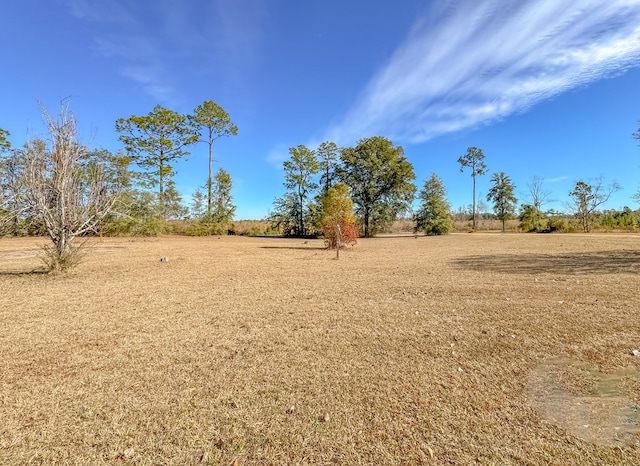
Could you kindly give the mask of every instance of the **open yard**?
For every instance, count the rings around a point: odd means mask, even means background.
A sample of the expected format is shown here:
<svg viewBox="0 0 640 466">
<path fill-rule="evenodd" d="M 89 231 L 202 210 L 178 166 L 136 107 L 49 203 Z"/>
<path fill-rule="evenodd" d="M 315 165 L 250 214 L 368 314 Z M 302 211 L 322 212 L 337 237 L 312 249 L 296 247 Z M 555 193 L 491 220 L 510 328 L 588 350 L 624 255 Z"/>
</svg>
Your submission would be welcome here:
<svg viewBox="0 0 640 466">
<path fill-rule="evenodd" d="M 631 354 L 640 347 L 640 235 L 536 235 L 484 233 L 429 237 L 387 237 L 363 240 L 335 261 L 335 252 L 324 250 L 322 241 L 240 237 L 120 239 L 94 240 L 89 256 L 72 273 L 51 276 L 30 272 L 41 267 L 36 255 L 43 239 L 0 239 L 0 464 L 173 464 L 349 464 L 640 465 L 640 357 Z"/>
</svg>

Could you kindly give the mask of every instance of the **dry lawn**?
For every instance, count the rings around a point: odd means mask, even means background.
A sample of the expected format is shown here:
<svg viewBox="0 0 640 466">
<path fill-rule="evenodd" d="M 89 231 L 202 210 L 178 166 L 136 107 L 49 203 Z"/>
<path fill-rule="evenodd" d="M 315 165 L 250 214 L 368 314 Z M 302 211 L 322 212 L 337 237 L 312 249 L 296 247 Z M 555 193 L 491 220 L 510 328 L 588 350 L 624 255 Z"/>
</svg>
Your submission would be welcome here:
<svg viewBox="0 0 640 466">
<path fill-rule="evenodd" d="M 85 261 L 71 274 L 50 276 L 32 271 L 41 265 L 35 256 L 43 239 L 0 239 L 0 464 L 130 464 L 134 465 L 235 464 L 364 464 L 640 465 L 640 357 L 630 353 L 640 346 L 640 235 L 540 235 L 480 233 L 433 237 L 388 237 L 364 240 L 335 260 L 335 253 L 323 249 L 322 241 L 243 237 L 124 239 L 97 239 Z"/>
</svg>

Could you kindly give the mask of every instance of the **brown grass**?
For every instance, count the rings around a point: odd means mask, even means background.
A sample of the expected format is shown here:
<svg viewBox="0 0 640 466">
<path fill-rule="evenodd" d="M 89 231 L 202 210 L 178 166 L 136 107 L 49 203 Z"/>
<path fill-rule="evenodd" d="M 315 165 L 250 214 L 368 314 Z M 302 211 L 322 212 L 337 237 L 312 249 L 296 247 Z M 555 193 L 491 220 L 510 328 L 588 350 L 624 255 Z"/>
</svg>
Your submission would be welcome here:
<svg viewBox="0 0 640 466">
<path fill-rule="evenodd" d="M 639 344 L 640 237 L 636 235 L 529 235 L 475 233 L 435 237 L 389 237 L 360 240 L 357 246 L 334 260 L 335 252 L 323 249 L 322 241 L 238 237 L 114 239 L 97 240 L 85 261 L 72 273 L 52 276 L 28 272 L 41 266 L 35 256 L 42 239 L 1 239 L 0 248 L 0 464 L 319 464 L 399 464 L 640 465 L 640 358 L 630 354 Z"/>
</svg>

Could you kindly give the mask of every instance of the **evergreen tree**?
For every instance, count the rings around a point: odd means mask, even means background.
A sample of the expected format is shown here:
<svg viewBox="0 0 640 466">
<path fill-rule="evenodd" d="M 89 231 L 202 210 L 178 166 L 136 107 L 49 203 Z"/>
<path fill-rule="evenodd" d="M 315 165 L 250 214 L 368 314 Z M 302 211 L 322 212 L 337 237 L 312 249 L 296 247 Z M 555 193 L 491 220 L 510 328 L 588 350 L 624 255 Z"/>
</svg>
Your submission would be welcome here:
<svg viewBox="0 0 640 466">
<path fill-rule="evenodd" d="M 121 133 L 119 139 L 123 142 L 128 153 L 132 156 L 135 163 L 147 171 L 151 184 L 159 186 L 158 198 L 161 214 L 165 220 L 170 214 L 164 203 L 167 198 L 164 193 L 167 182 L 174 174 L 172 163 L 178 159 L 187 155 L 186 146 L 198 142 L 198 135 L 188 123 L 186 116 L 158 105 L 146 116 L 132 116 L 127 119 L 121 118 L 116 121 L 116 130 Z"/>
<path fill-rule="evenodd" d="M 202 132 L 205 132 L 206 138 L 198 141 L 208 143 L 208 168 L 207 191 L 207 214 L 210 218 L 212 215 L 214 201 L 213 184 L 214 183 L 212 167 L 213 163 L 213 145 L 214 141 L 224 136 L 238 135 L 238 127 L 232 123 L 228 114 L 225 110 L 213 101 L 206 101 L 196 108 L 193 115 L 189 116 L 189 121 L 198 134 L 198 137 L 202 137 Z"/>
<path fill-rule="evenodd" d="M 502 221 L 502 231 L 505 232 L 505 225 L 506 221 L 514 216 L 517 204 L 517 199 L 514 194 L 515 187 L 509 177 L 503 172 L 493 174 L 490 181 L 493 183 L 487 195 L 487 201 L 492 201 L 494 204 L 494 211 L 498 219 Z"/>
<path fill-rule="evenodd" d="M 464 171 L 464 168 L 470 168 L 473 182 L 473 192 L 472 215 L 472 226 L 475 231 L 476 227 L 476 177 L 479 175 L 485 175 L 487 168 L 484 162 L 485 156 L 482 151 L 482 150 L 476 147 L 469 147 L 466 154 L 462 156 L 457 160 L 460 165 L 460 172 Z"/>
<path fill-rule="evenodd" d="M 309 199 L 312 193 L 317 190 L 317 185 L 314 180 L 314 176 L 320 171 L 320 166 L 314 151 L 302 145 L 299 146 L 290 148 L 291 158 L 283 163 L 285 174 L 285 186 L 295 196 L 295 228 L 292 235 L 299 236 L 303 236 L 307 235 L 307 225 L 309 222 Z"/>
<path fill-rule="evenodd" d="M 232 188 L 232 180 L 230 174 L 220 167 L 213 179 L 211 204 L 212 208 L 211 215 L 212 220 L 217 223 L 225 230 L 226 230 L 233 219 L 236 207 L 233 203 L 231 192 Z"/>
<path fill-rule="evenodd" d="M 416 188 L 413 182 L 415 178 L 413 167 L 409 161 L 405 158 L 403 148 L 398 146 L 394 146 L 390 140 L 380 136 L 360 140 L 355 148 L 346 148 L 341 151 L 341 159 L 342 165 L 338 171 L 339 177 L 349 187 L 351 195 L 358 212 L 361 217 L 365 237 L 372 236 L 385 225 L 393 221 L 401 211 L 407 210 L 414 197 Z"/>
<path fill-rule="evenodd" d="M 450 210 L 450 206 L 446 199 L 446 189 L 441 179 L 434 173 L 425 183 L 419 194 L 421 204 L 414 218 L 415 224 L 415 231 L 421 231 L 428 235 L 441 235 L 448 234 L 453 228 L 453 222 Z"/>
</svg>

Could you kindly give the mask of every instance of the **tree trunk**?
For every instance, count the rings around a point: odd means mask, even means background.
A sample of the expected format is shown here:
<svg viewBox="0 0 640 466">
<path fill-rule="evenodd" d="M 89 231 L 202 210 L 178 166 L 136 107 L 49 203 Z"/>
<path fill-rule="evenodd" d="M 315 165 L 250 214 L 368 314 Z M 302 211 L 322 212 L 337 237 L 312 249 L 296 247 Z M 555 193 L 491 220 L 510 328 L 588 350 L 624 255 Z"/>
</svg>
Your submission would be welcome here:
<svg viewBox="0 0 640 466">
<path fill-rule="evenodd" d="M 364 237 L 369 237 L 369 219 L 370 221 L 369 209 L 365 209 L 364 216 Z"/>
<path fill-rule="evenodd" d="M 298 228 L 298 235 L 302 237 L 305 236 L 304 219 L 304 194 L 300 192 L 299 193 L 299 202 L 298 217 L 297 221 L 298 225 L 297 230 Z"/>
<path fill-rule="evenodd" d="M 164 201 L 164 165 L 162 161 L 160 161 L 159 168 L 159 206 L 161 214 L 163 219 L 166 220 L 166 215 Z"/>
<path fill-rule="evenodd" d="M 207 210 L 207 217 L 210 221 L 212 213 L 212 161 L 213 163 L 212 155 L 213 135 L 211 126 L 209 129 L 209 156 L 208 179 L 208 187 Z"/>
<path fill-rule="evenodd" d="M 472 212 L 472 227 L 474 231 L 476 228 L 476 178 L 475 174 L 472 175 L 473 183 L 473 191 Z"/>
</svg>

